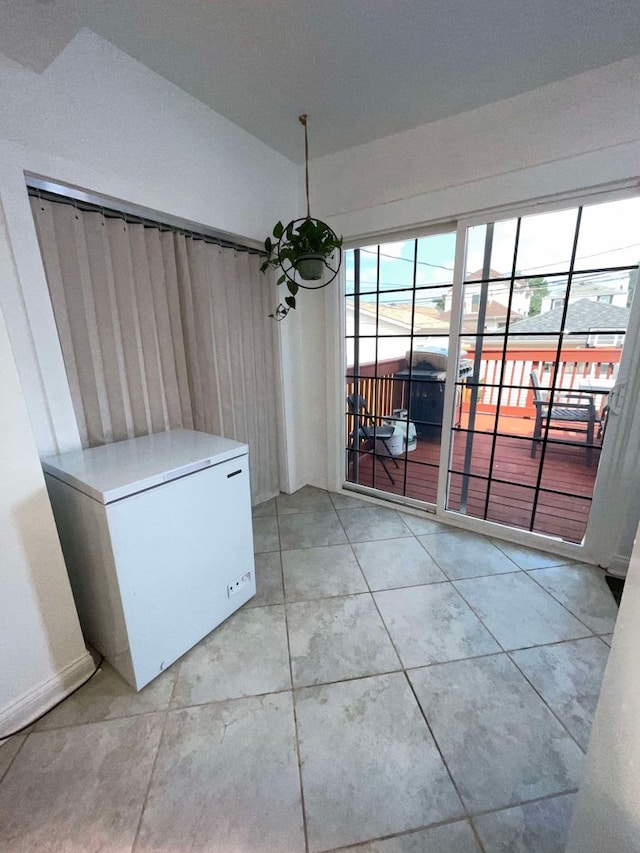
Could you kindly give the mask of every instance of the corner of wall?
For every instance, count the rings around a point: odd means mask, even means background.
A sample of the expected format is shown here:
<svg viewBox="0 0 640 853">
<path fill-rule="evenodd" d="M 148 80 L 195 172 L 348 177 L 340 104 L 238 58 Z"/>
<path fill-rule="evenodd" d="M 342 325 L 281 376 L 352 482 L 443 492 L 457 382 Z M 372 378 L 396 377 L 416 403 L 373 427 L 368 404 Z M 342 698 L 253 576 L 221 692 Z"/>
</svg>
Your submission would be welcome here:
<svg viewBox="0 0 640 853">
<path fill-rule="evenodd" d="M 0 310 L 0 397 L 2 401 L 0 412 L 0 526 L 3 531 L 3 594 L 0 598 L 0 623 L 5 639 L 0 648 L 0 732 L 19 727 L 50 707 L 91 671 L 70 587 L 22 390 L 13 358 L 3 314 Z"/>
</svg>

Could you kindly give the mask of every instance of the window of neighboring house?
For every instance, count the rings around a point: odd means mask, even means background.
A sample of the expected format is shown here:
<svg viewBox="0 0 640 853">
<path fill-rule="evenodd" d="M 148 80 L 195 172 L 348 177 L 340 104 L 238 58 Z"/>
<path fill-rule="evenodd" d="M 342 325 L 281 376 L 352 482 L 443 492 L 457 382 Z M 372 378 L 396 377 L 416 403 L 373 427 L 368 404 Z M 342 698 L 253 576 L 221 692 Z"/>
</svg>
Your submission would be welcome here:
<svg viewBox="0 0 640 853">
<path fill-rule="evenodd" d="M 479 293 L 471 296 L 471 313 L 477 313 L 479 309 L 480 297 Z"/>
<path fill-rule="evenodd" d="M 551 308 L 552 310 L 556 309 L 561 308 L 564 306 L 565 300 L 560 298 L 558 299 L 553 299 L 552 301 Z"/>
<path fill-rule="evenodd" d="M 611 294 L 606 294 L 608 295 L 598 295 L 597 297 L 597 301 L 603 303 L 611 304 L 612 302 L 612 298 L 613 298 Z"/>
</svg>

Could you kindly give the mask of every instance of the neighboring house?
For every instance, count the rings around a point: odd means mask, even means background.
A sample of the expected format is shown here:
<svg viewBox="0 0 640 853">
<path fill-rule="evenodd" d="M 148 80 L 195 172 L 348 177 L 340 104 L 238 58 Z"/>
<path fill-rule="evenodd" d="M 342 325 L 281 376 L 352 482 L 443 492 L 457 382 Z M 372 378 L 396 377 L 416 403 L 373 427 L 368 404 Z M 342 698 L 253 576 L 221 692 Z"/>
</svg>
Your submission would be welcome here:
<svg viewBox="0 0 640 853">
<path fill-rule="evenodd" d="M 627 304 L 629 287 L 629 273 L 625 271 L 600 274 L 593 276 L 574 276 L 570 289 L 569 300 L 570 305 L 578 301 L 587 299 L 591 301 L 612 305 L 624 308 Z M 568 279 L 567 275 L 549 280 L 544 280 L 548 291 L 541 301 L 541 314 L 563 307 L 565 301 Z"/>
<path fill-rule="evenodd" d="M 573 346 L 593 347 L 598 346 L 622 346 L 630 315 L 630 309 L 592 300 L 586 298 L 570 303 L 567 311 L 565 341 Z M 521 340 L 537 344 L 543 342 L 557 342 L 558 332 L 561 325 L 563 307 L 558 307 L 545 313 L 523 319 L 510 325 L 510 334 L 517 340 L 521 333 Z M 570 339 L 567 332 L 572 332 Z"/>
<path fill-rule="evenodd" d="M 414 309 L 410 303 L 380 304 L 378 314 L 374 303 L 361 302 L 359 313 L 359 360 L 361 364 L 395 358 L 403 358 L 410 347 L 410 337 L 412 326 L 412 317 L 415 317 L 415 334 L 429 336 L 444 335 L 448 342 L 449 322 L 437 309 L 416 305 Z M 354 321 L 355 315 L 354 300 L 348 298 L 346 305 L 347 361 L 348 366 L 353 365 L 353 345 L 349 337 L 354 334 Z M 414 345 L 421 343 L 419 337 Z"/>
<path fill-rule="evenodd" d="M 496 331 L 502 328 L 506 325 L 508 310 L 507 306 L 499 301 L 491 299 L 487 304 L 485 310 L 485 321 L 482 331 L 489 332 Z M 478 311 L 465 311 L 462 318 L 462 333 L 474 334 L 478 332 Z M 513 323 L 522 319 L 524 315 L 512 310 L 510 317 L 510 322 Z M 444 320 L 450 321 L 451 311 L 447 311 L 440 316 Z"/>
<path fill-rule="evenodd" d="M 482 270 L 478 270 L 465 277 L 463 312 L 465 316 L 477 315 L 480 305 L 483 274 Z M 515 280 L 511 300 L 511 313 L 525 317 L 529 314 L 532 293 L 527 280 Z M 511 280 L 499 280 L 497 281 L 489 281 L 487 285 L 487 298 L 489 303 L 493 302 L 500 303 L 504 310 L 503 315 L 506 321 L 506 310 L 508 305 Z M 490 268 L 488 279 L 505 279 L 505 274 Z M 451 311 L 452 296 L 449 290 L 445 297 L 445 312 Z M 505 324 L 496 322 L 499 315 L 498 309 L 492 309 L 496 318 L 495 328 Z"/>
</svg>

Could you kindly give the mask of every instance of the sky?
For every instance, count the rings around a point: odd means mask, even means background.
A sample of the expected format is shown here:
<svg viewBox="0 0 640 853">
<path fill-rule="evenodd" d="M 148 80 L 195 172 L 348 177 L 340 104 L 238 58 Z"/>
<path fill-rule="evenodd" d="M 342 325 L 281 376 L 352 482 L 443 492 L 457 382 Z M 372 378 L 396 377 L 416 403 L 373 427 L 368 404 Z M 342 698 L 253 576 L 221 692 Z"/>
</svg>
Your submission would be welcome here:
<svg viewBox="0 0 640 853">
<path fill-rule="evenodd" d="M 610 266 L 630 265 L 640 262 L 640 198 L 583 207 L 575 270 L 584 270 Z M 576 227 L 577 208 L 522 217 L 515 270 L 520 274 L 547 275 L 566 271 L 569 265 Z M 455 232 L 419 238 L 415 281 L 418 286 L 444 284 L 452 282 L 455 251 Z M 395 287 L 408 288 L 412 287 L 415 240 L 389 242 L 380 246 L 380 282 L 383 289 Z M 508 275 L 512 269 L 517 220 L 511 219 L 495 223 L 491 263 L 493 269 Z M 483 267 L 486 226 L 469 228 L 465 270 L 467 275 Z M 377 245 L 361 248 L 361 287 L 363 292 L 374 289 L 377 276 Z M 347 294 L 353 289 L 353 252 L 346 252 Z M 402 301 L 402 294 L 390 295 L 384 301 Z M 438 290 L 432 293 L 437 296 L 442 292 Z"/>
</svg>

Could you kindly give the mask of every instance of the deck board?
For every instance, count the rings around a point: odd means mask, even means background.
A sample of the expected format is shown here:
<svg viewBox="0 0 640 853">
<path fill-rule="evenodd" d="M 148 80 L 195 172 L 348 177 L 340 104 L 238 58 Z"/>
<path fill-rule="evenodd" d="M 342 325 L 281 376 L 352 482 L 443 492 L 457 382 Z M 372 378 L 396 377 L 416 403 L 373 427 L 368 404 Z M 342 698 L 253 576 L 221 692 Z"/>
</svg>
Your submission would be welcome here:
<svg viewBox="0 0 640 853">
<path fill-rule="evenodd" d="M 536 532 L 559 537 L 571 542 L 582 542 L 588 520 L 600 453 L 599 447 L 593 449 L 591 465 L 587 464 L 586 447 L 559 442 L 548 444 L 542 467 L 541 488 L 555 491 L 540 491 L 532 529 Z M 530 426 L 513 423 L 507 426 L 513 434 L 497 437 L 493 460 L 493 476 L 504 482 L 491 481 L 486 519 L 530 530 L 535 495 L 542 459 L 541 452 L 531 458 L 531 441 L 521 437 Z M 397 457 L 397 469 L 389 457 L 383 457 L 395 482 L 391 483 L 384 470 L 379 456 L 370 450 L 359 452 L 358 484 L 432 503 L 436 500 L 440 446 L 439 439 L 418 438 L 417 448 L 405 457 Z M 459 511 L 467 432 L 457 430 L 454 435 L 449 486 L 449 509 Z M 486 476 L 489 472 L 494 435 L 487 432 L 474 432 L 473 437 L 471 473 Z M 468 483 L 467 514 L 484 519 L 488 481 L 472 476 Z M 349 481 L 354 483 L 353 458 L 354 454 L 350 452 Z"/>
</svg>

